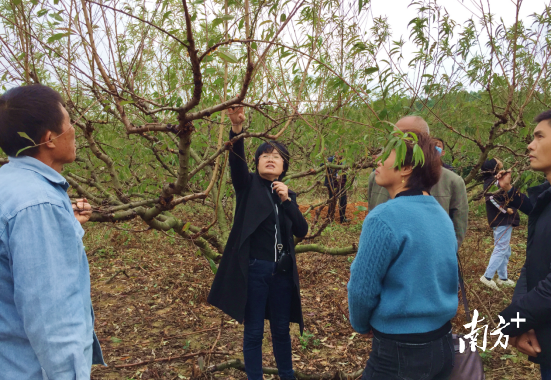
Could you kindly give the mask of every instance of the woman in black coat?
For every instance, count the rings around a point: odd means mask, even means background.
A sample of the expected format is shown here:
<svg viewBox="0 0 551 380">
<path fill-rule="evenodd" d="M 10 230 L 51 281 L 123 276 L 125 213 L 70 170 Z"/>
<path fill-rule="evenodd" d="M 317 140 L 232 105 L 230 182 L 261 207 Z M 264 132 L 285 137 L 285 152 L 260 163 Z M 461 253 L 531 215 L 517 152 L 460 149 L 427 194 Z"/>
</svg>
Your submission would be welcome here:
<svg viewBox="0 0 551 380">
<path fill-rule="evenodd" d="M 243 138 L 234 142 L 229 158 L 232 180 L 236 196 L 234 223 L 207 301 L 244 325 L 243 353 L 248 380 L 259 380 L 263 379 L 262 366 L 262 344 L 265 318 L 270 320 L 274 354 L 281 379 L 294 379 L 289 328 L 290 322 L 299 323 L 301 334 L 303 329 L 299 282 L 294 249 L 293 236 L 303 237 L 307 234 L 308 226 L 296 203 L 296 195 L 280 180 L 284 177 L 289 165 L 289 153 L 284 145 L 274 141 L 263 143 L 257 150 L 255 156 L 256 172 L 249 172 L 246 160 Z M 230 140 L 241 133 L 244 116 L 243 107 L 237 107 L 228 111 L 232 126 Z"/>
</svg>

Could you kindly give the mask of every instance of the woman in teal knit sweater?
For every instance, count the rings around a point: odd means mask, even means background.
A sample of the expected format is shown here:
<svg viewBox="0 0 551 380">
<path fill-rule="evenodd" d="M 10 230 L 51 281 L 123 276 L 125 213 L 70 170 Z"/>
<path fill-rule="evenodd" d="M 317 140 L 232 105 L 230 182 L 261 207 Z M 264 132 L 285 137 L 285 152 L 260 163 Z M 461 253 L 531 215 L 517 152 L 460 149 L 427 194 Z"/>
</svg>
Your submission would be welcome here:
<svg viewBox="0 0 551 380">
<path fill-rule="evenodd" d="M 425 134 L 418 133 L 418 145 L 423 150 L 425 161 L 423 165 L 413 165 L 413 146 L 408 143 L 406 156 L 400 169 L 394 166 L 396 155 L 395 150 L 376 170 L 376 183 L 387 189 L 392 199 L 372 210 L 364 221 L 357 255 L 351 267 L 351 276 L 348 285 L 348 293 L 351 324 L 356 331 L 373 337 L 372 350 L 362 379 L 384 380 L 403 379 L 447 379 L 452 371 L 454 356 L 450 321 L 456 313 L 458 302 L 457 292 L 458 274 L 456 254 L 457 243 L 452 222 L 444 210 L 430 194 L 430 190 L 440 177 L 441 164 L 435 141 Z"/>
</svg>

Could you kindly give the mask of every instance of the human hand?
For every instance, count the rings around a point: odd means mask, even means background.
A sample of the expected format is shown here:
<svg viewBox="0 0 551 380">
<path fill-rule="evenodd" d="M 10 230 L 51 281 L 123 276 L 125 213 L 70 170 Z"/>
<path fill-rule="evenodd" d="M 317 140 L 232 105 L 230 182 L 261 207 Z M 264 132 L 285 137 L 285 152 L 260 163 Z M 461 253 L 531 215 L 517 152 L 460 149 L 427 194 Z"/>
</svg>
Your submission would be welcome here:
<svg viewBox="0 0 551 380">
<path fill-rule="evenodd" d="M 242 106 L 234 106 L 236 107 L 231 107 L 227 109 L 227 113 L 229 117 L 232 124 L 232 129 L 234 133 L 240 133 L 242 130 L 242 124 L 245 120 L 244 107 Z"/>
<path fill-rule="evenodd" d="M 500 188 L 507 192 L 512 188 L 511 181 L 511 171 L 509 170 L 502 170 L 495 176 L 498 181 Z"/>
<path fill-rule="evenodd" d="M 87 222 L 90 218 L 92 214 L 92 208 L 86 198 L 76 199 L 76 204 L 72 204 L 72 206 L 74 213 L 75 217 L 80 224 L 83 224 Z"/>
<path fill-rule="evenodd" d="M 509 341 L 510 344 L 515 347 L 521 352 L 529 356 L 535 357 L 541 352 L 541 348 L 535 334 L 535 331 L 532 329 L 527 332 L 519 336 L 510 338 Z"/>
<path fill-rule="evenodd" d="M 281 202 L 286 202 L 289 198 L 288 190 L 288 186 L 283 183 L 284 182 L 274 181 L 273 184 L 273 188 L 277 193 L 281 200 Z"/>
</svg>

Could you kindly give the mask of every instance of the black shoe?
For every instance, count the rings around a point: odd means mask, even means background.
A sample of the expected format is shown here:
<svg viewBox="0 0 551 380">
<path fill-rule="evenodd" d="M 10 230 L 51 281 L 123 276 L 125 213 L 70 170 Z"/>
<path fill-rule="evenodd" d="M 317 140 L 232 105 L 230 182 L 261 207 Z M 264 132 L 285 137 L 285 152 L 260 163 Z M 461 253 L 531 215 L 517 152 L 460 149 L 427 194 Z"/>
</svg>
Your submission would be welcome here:
<svg viewBox="0 0 551 380">
<path fill-rule="evenodd" d="M 346 218 L 346 217 L 342 218 L 341 218 L 340 222 L 342 223 L 340 224 L 347 223 L 351 222 L 351 220 Z"/>
</svg>

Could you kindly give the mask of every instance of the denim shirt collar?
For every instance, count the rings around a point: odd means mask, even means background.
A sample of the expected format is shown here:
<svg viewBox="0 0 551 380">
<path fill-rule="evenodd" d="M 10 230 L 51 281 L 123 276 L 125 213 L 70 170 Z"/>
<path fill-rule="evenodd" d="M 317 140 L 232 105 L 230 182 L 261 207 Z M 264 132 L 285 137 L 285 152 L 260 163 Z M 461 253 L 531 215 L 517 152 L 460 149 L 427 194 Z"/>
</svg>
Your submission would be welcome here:
<svg viewBox="0 0 551 380">
<path fill-rule="evenodd" d="M 64 190 L 68 190 L 69 185 L 65 178 L 59 173 L 49 166 L 38 160 L 32 157 L 28 156 L 21 156 L 19 157 L 9 157 L 9 164 L 17 168 L 33 171 L 37 173 L 45 178 L 49 181 L 55 184 L 62 186 Z"/>
</svg>

